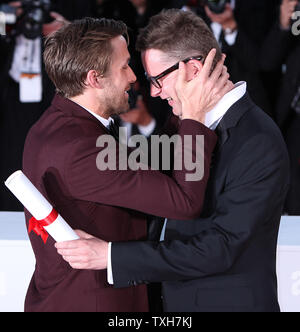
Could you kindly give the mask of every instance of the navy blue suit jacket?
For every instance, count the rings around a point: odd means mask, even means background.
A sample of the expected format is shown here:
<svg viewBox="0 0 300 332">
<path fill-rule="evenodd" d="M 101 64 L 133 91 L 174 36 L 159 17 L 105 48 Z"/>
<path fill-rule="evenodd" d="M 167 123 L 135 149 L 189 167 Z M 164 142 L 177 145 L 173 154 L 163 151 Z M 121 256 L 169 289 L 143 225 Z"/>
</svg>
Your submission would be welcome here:
<svg viewBox="0 0 300 332">
<path fill-rule="evenodd" d="M 178 220 L 168 220 L 164 243 L 156 241 L 123 243 L 112 243 L 112 265 L 115 287 L 124 287 L 130 284 L 138 284 L 146 282 L 162 282 L 164 311 L 181 312 L 206 311 L 280 311 L 277 296 L 276 257 L 277 238 L 284 200 L 288 189 L 289 177 L 289 167 L 287 151 L 280 132 L 273 120 L 256 106 L 247 94 L 233 105 L 224 116 L 218 128 L 219 142 L 214 155 L 210 179 L 208 184 L 203 212 L 198 219 L 186 221 Z"/>
</svg>

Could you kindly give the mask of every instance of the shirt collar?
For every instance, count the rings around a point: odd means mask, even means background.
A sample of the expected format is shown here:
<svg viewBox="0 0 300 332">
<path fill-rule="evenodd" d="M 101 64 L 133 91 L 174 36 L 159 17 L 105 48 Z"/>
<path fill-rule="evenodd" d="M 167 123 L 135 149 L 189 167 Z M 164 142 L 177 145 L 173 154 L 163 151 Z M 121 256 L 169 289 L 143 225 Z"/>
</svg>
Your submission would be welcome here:
<svg viewBox="0 0 300 332">
<path fill-rule="evenodd" d="M 211 111 L 206 114 L 205 125 L 212 130 L 215 130 L 219 123 L 222 119 L 223 117 L 233 104 L 234 104 L 245 95 L 247 88 L 247 83 L 245 82 L 238 82 L 237 84 L 236 82 L 234 89 L 227 93 L 218 103 Z"/>
<path fill-rule="evenodd" d="M 97 114 L 91 111 L 85 107 L 77 103 L 75 103 L 87 111 L 96 118 L 108 129 L 110 125 L 111 122 L 115 122 L 114 121 L 110 116 L 108 119 L 104 118 Z"/>
</svg>

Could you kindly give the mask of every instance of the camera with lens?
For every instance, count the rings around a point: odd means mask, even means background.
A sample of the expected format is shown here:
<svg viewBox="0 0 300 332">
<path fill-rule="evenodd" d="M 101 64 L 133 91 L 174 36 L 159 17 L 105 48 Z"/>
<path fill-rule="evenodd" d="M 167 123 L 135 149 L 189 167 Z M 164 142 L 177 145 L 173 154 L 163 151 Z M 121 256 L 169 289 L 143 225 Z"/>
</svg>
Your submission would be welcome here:
<svg viewBox="0 0 300 332">
<path fill-rule="evenodd" d="M 204 4 L 208 6 L 211 11 L 216 14 L 220 14 L 224 12 L 227 3 L 230 3 L 230 0 L 204 0 Z"/>
<path fill-rule="evenodd" d="M 41 36 L 43 24 L 51 21 L 50 15 L 51 7 L 51 0 L 22 0 L 21 3 L 22 14 L 18 19 L 16 13 L 16 8 L 5 5 L 0 6 L 0 10 L 5 14 L 6 18 L 6 24 L 12 24 L 17 23 L 17 31 L 23 34 L 26 38 L 30 39 L 34 39 Z"/>
<path fill-rule="evenodd" d="M 42 34 L 42 28 L 43 24 L 49 20 L 49 15 L 51 7 L 51 0 L 22 0 L 22 6 L 24 13 L 21 19 L 21 28 L 22 32 L 26 38 L 30 39 L 34 39 L 38 37 Z"/>
</svg>

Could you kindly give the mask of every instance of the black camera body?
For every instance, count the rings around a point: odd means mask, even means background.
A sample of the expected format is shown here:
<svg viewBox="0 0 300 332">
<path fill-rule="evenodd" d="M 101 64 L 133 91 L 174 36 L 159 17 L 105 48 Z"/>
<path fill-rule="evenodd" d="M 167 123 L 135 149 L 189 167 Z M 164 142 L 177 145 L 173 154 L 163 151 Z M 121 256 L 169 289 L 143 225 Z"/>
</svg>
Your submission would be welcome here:
<svg viewBox="0 0 300 332">
<path fill-rule="evenodd" d="M 52 20 L 50 16 L 51 7 L 51 0 L 21 0 L 22 15 L 17 19 L 16 12 L 16 8 L 5 5 L 0 5 L 0 10 L 5 14 L 6 18 L 6 23 L 9 25 L 13 25 L 16 23 L 16 33 L 22 33 L 26 38 L 31 39 L 35 39 L 42 35 L 42 27 L 44 23 L 48 23 Z"/>
<path fill-rule="evenodd" d="M 220 14 L 224 12 L 225 8 L 227 3 L 230 3 L 230 0 L 206 0 L 206 4 L 212 12 L 216 14 Z"/>
<path fill-rule="evenodd" d="M 21 30 L 25 37 L 29 39 L 34 39 L 42 35 L 42 28 L 43 24 L 49 20 L 49 15 L 51 8 L 51 0 L 22 0 L 22 4 L 23 14 L 20 21 L 21 26 Z"/>
</svg>

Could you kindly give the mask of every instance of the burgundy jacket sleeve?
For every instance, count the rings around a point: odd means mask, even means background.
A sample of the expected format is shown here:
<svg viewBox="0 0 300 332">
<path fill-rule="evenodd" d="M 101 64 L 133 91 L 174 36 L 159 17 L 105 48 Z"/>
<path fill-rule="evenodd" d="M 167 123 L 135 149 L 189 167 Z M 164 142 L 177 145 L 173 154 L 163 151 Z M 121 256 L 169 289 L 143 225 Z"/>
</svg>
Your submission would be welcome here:
<svg viewBox="0 0 300 332">
<path fill-rule="evenodd" d="M 193 173 L 185 167 L 185 162 L 182 160 L 182 170 L 177 170 L 173 172 L 172 178 L 153 170 L 141 170 L 133 171 L 129 169 L 127 170 L 110 170 L 100 171 L 96 166 L 96 159 L 101 149 L 96 147 L 94 137 L 90 139 L 79 139 L 73 144 L 67 157 L 70 162 L 66 162 L 65 176 L 67 180 L 67 184 L 70 195 L 76 199 L 127 208 L 137 210 L 149 214 L 171 218 L 176 218 L 186 220 L 193 218 L 198 217 L 202 209 L 206 187 L 209 175 L 211 156 L 217 140 L 216 134 L 203 125 L 193 120 L 183 120 L 180 125 L 178 134 L 183 142 L 186 136 L 190 136 L 193 142 L 192 155 L 195 160 L 196 148 L 196 135 L 204 135 L 204 155 L 202 155 L 204 167 L 204 173 L 202 179 L 195 181 L 186 181 L 186 175 Z"/>
</svg>

